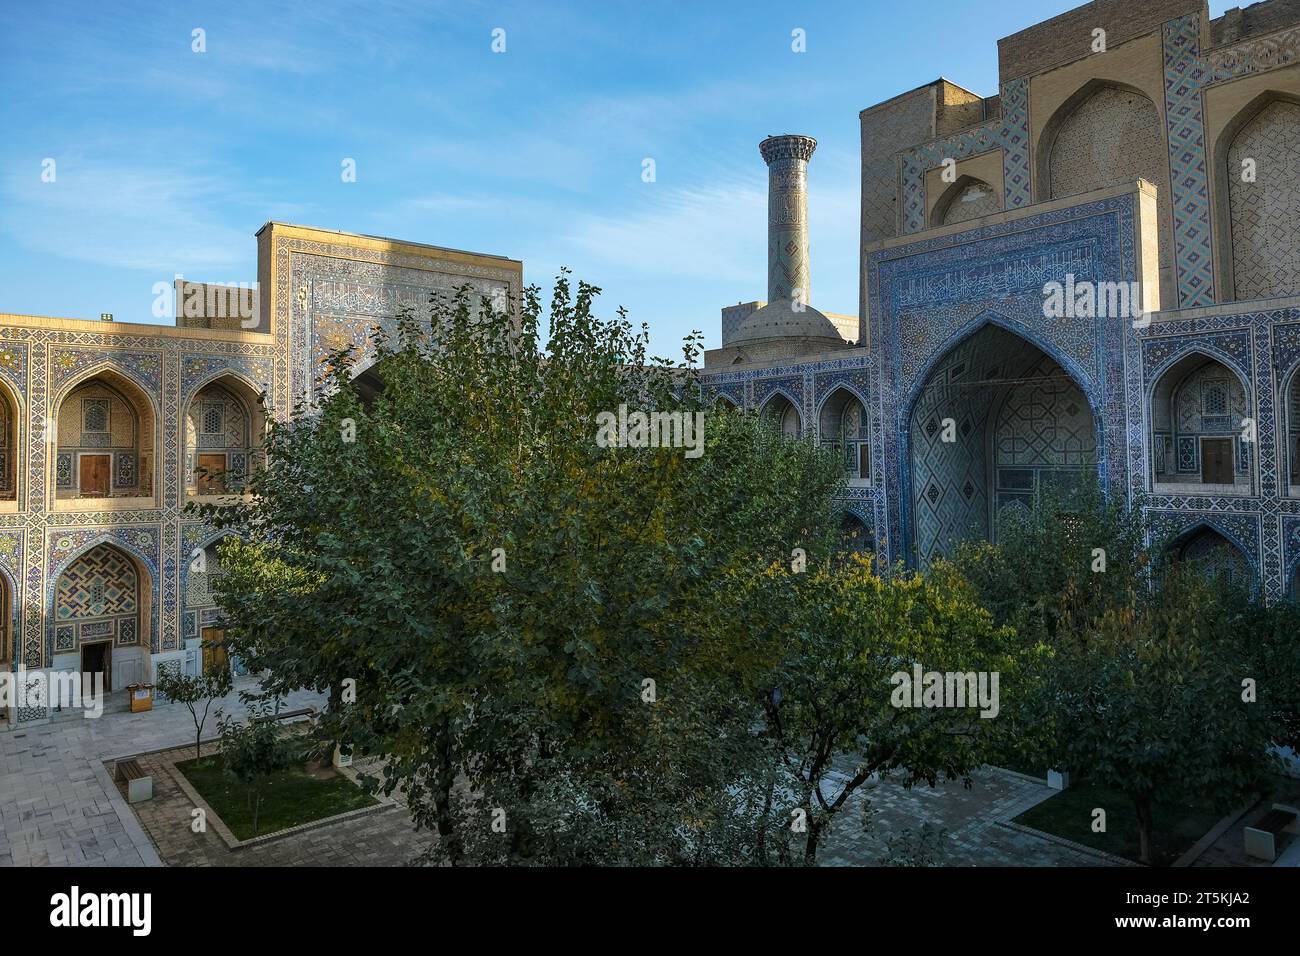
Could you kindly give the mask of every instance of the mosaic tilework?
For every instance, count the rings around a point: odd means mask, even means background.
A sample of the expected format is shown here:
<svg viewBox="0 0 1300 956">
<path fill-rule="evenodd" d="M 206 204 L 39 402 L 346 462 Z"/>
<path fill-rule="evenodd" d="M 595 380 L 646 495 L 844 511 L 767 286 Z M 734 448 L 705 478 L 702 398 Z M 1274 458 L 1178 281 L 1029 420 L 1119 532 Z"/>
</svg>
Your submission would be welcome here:
<svg viewBox="0 0 1300 956">
<path fill-rule="evenodd" d="M 1199 15 L 1192 14 L 1166 22 L 1162 28 L 1162 50 L 1175 269 L 1179 308 L 1213 305 L 1217 297 L 1213 267 L 1208 157 L 1201 91 L 1216 84 L 1300 62 L 1300 28 L 1291 28 L 1201 54 Z M 1028 82 L 1022 78 L 1002 85 L 1000 118 L 903 152 L 900 157 L 903 234 L 913 234 L 926 228 L 924 171 L 939 166 L 944 158 L 962 159 L 1000 146 L 1004 151 L 1005 205 L 1008 210 L 1029 204 Z"/>
<path fill-rule="evenodd" d="M 1133 194 L 1128 194 L 1067 209 L 1029 215 L 1007 222 L 873 252 L 868 258 L 872 341 L 892 346 L 880 359 L 881 372 L 875 401 L 882 430 L 876 437 L 886 456 L 883 508 L 875 527 L 886 529 L 892 561 L 911 555 L 912 505 L 906 490 L 911 480 L 903 464 L 911 460 L 909 424 L 912 406 L 930 373 L 953 346 L 987 324 L 999 325 L 1032 343 L 1060 364 L 1081 387 L 1099 424 L 1099 473 L 1108 486 L 1124 490 L 1128 468 L 1124 410 L 1125 330 L 1130 323 L 1111 319 L 1050 319 L 1043 316 L 1043 284 L 1066 277 L 1129 281 L 1136 273 Z"/>
<path fill-rule="evenodd" d="M 281 408 L 291 408 L 294 400 L 305 398 L 315 379 L 318 360 L 331 350 L 350 343 L 363 344 L 367 333 L 379 320 L 391 317 L 404 305 L 418 313 L 427 310 L 429 293 L 447 293 L 467 283 L 479 294 L 491 296 L 495 289 L 505 289 L 510 297 L 519 295 L 516 274 L 505 268 L 435 261 L 428 258 L 363 249 L 348 249 L 349 259 L 332 257 L 329 244 L 294 238 L 281 238 L 276 244 L 277 280 L 273 298 L 278 315 L 290 315 L 290 321 L 282 324 L 281 340 L 287 346 L 292 362 L 291 386 L 278 396 Z"/>
<path fill-rule="evenodd" d="M 1211 78 L 1207 83 L 1218 83 L 1300 62 L 1300 27 L 1293 27 L 1264 36 L 1253 38 L 1208 52 L 1205 57 L 1205 67 Z"/>
<path fill-rule="evenodd" d="M 993 188 L 981 180 L 974 180 L 965 185 L 958 194 L 951 199 L 943 211 L 943 225 L 954 225 L 991 215 L 1003 211 L 1003 197 L 999 196 Z"/>
<path fill-rule="evenodd" d="M 1233 297 L 1240 301 L 1300 293 L 1300 245 L 1295 226 L 1300 219 L 1300 171 L 1296 169 L 1295 157 L 1300 154 L 1300 105 L 1274 100 L 1237 132 L 1228 151 L 1227 169 L 1240 170 L 1247 159 L 1256 164 L 1260 180 L 1246 184 L 1239 175 L 1228 175 L 1233 281 Z"/>
<path fill-rule="evenodd" d="M 925 214 L 926 202 L 925 172 L 941 166 L 945 158 L 959 160 L 1000 148 L 1003 153 L 1004 179 L 1004 207 L 1015 210 L 1031 203 L 1029 148 L 1028 80 L 1019 78 L 1003 85 L 1001 93 L 1001 114 L 986 123 L 905 151 L 900 156 L 902 182 L 903 234 L 916 233 L 926 228 Z"/>
<path fill-rule="evenodd" d="M 135 526 L 103 529 L 95 528 L 61 531 L 50 535 L 46 566 L 49 570 L 48 581 L 42 603 L 42 616 L 48 622 L 45 635 L 49 654 L 53 653 L 53 625 L 57 615 L 56 586 L 66 571 L 83 555 L 109 544 L 128 552 L 141 561 L 150 577 L 148 584 L 152 593 L 151 608 L 150 647 L 156 653 L 159 645 L 159 533 L 156 527 Z"/>
<path fill-rule="evenodd" d="M 28 344 L 20 341 L 5 340 L 4 330 L 0 330 L 0 378 L 11 386 L 16 395 L 21 396 L 26 393 L 28 362 Z"/>
<path fill-rule="evenodd" d="M 98 365 L 109 363 L 113 369 L 132 379 L 149 394 L 154 395 L 160 391 L 162 357 L 160 352 L 131 352 L 114 350 L 110 354 L 100 349 L 55 348 L 51 350 L 50 357 L 52 374 L 51 387 L 57 391 L 67 381 Z"/>
<path fill-rule="evenodd" d="M 1199 17 L 1191 15 L 1166 23 L 1163 28 L 1164 79 L 1177 284 L 1180 307 L 1187 308 L 1213 304 L 1215 300 L 1207 149 L 1205 139 L 1201 89 L 1212 75 L 1200 57 L 1199 40 Z"/>
<path fill-rule="evenodd" d="M 516 282 L 510 291 L 517 293 L 517 274 L 508 268 L 470 267 L 455 261 L 356 248 L 345 240 L 317 242 L 277 235 L 265 253 L 282 265 L 272 297 L 274 334 L 225 338 L 196 333 L 195 337 L 152 334 L 147 328 L 116 326 L 107 333 L 89 324 L 77 330 L 16 326 L 0 328 L 0 380 L 12 387 L 23 415 L 21 469 L 17 476 L 19 512 L 0 515 L 0 549 L 10 547 L 11 567 L 6 567 L 0 550 L 0 571 L 14 592 L 16 662 L 32 668 L 48 665 L 56 639 L 51 628 L 53 591 L 62 563 L 99 541 L 109 541 L 134 553 L 149 570 L 152 590 L 151 619 L 144 623 L 152 652 L 178 649 L 181 641 L 181 541 L 185 411 L 195 390 L 215 376 L 230 371 L 267 396 L 269 413 L 280 418 L 290 410 L 293 326 L 304 340 L 311 330 L 307 310 L 291 310 L 288 293 L 290 251 L 310 253 L 319 259 L 352 257 L 358 268 L 325 270 L 322 280 L 350 282 L 352 288 L 327 290 L 344 303 L 364 302 L 374 289 L 393 283 L 390 267 L 425 275 L 430 261 L 439 263 L 448 282 L 462 274 L 476 282 Z M 138 385 L 152 401 L 159 430 L 149 465 L 137 456 L 114 463 L 114 479 L 148 470 L 160 477 L 160 496 L 155 507 L 130 512 L 50 511 L 53 484 L 75 482 L 75 459 L 56 460 L 55 450 L 44 439 L 42 424 L 71 383 L 101 368 L 114 370 Z M 149 540 L 132 541 L 143 533 Z"/>
<path fill-rule="evenodd" d="M 1286 515 L 1281 518 L 1281 538 L 1283 543 L 1284 565 L 1284 580 L 1281 586 L 1294 595 L 1300 581 L 1300 515 Z"/>
<path fill-rule="evenodd" d="M 1212 512 L 1173 512 L 1153 509 L 1148 511 L 1150 527 L 1156 539 L 1172 542 L 1187 538 L 1198 529 L 1203 527 L 1212 529 L 1222 535 L 1236 546 L 1247 559 L 1258 580 L 1260 573 L 1260 544 L 1261 532 L 1259 515 L 1239 514 L 1235 515 Z"/>
</svg>

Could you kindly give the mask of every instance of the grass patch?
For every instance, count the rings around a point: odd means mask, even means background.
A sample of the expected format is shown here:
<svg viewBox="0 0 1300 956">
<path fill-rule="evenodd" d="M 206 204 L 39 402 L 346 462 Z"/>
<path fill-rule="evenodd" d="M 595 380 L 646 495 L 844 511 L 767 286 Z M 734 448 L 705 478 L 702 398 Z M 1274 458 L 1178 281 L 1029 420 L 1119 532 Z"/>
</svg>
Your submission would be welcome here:
<svg viewBox="0 0 1300 956">
<path fill-rule="evenodd" d="M 1014 822 L 1134 861 L 1139 860 L 1139 840 L 1136 816 L 1131 799 L 1118 791 L 1084 784 L 1071 786 L 1016 817 Z M 1153 863 L 1158 866 L 1169 866 L 1218 822 L 1222 814 L 1203 804 L 1157 804 L 1153 810 Z M 1095 833 L 1092 829 L 1094 807 L 1106 810 L 1107 833 Z"/>
<path fill-rule="evenodd" d="M 175 763 L 177 767 L 238 839 L 245 840 L 345 812 L 373 805 L 378 801 L 332 768 L 325 772 L 298 765 L 271 775 L 263 789 L 255 833 L 253 808 L 243 787 L 226 773 L 219 754 Z"/>
</svg>

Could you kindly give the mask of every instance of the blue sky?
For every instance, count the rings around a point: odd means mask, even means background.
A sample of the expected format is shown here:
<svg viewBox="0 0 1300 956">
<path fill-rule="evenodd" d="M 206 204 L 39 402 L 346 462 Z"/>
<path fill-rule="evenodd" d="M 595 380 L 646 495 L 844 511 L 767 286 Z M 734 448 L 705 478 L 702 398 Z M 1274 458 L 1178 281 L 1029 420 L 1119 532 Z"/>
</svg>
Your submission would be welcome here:
<svg viewBox="0 0 1300 956">
<path fill-rule="evenodd" d="M 602 309 L 627 306 L 633 320 L 650 322 L 656 352 L 676 355 L 682 334 L 701 328 L 710 347 L 718 345 L 720 306 L 765 296 L 765 170 L 756 145 L 767 134 L 799 132 L 820 141 L 810 169 L 812 303 L 825 311 L 857 313 L 859 110 L 942 75 L 985 96 L 997 91 L 996 40 L 1079 4 L 1073 0 L 854 0 L 842 3 L 696 2 L 684 3 L 392 2 L 24 3 L 4 2 L 0 18 L 0 311 L 155 323 L 152 286 L 178 272 L 198 281 L 256 281 L 255 231 L 270 218 L 522 258 L 527 281 L 547 287 L 561 264 L 604 289 Z M 790 51 L 794 28 L 806 30 L 807 53 Z M 356 159 L 357 182 L 341 181 L 343 159 Z M 206 53 L 191 52 L 193 29 L 206 30 Z M 505 29 L 506 52 L 491 52 L 493 29 Z M 55 183 L 40 180 L 45 158 L 57 161 Z M 645 157 L 656 160 L 656 182 L 641 181 Z"/>
</svg>

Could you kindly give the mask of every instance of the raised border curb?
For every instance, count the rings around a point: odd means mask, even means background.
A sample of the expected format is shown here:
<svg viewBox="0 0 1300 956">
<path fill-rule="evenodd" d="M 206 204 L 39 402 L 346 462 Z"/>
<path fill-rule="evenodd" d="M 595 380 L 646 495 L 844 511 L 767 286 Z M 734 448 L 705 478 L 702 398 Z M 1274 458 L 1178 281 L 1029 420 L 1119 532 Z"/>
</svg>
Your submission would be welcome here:
<svg viewBox="0 0 1300 956">
<path fill-rule="evenodd" d="M 998 820 L 997 825 L 1028 835 L 1034 836 L 1052 843 L 1063 846 L 1098 860 L 1114 865 L 1135 868 L 1143 868 L 1142 864 L 1085 845 L 1050 833 L 1007 820 Z"/>
</svg>

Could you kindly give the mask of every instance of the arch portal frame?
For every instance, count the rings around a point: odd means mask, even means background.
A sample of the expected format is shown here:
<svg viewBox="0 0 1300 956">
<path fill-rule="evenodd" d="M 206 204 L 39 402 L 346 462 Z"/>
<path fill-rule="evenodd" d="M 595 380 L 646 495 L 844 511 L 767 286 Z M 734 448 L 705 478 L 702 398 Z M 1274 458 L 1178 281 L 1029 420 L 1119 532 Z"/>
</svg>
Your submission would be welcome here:
<svg viewBox="0 0 1300 956">
<path fill-rule="evenodd" d="M 918 399 L 935 369 L 957 347 L 987 326 L 998 326 L 1036 348 L 1062 368 L 1086 398 L 1096 430 L 1097 474 L 1105 492 L 1131 502 L 1134 490 L 1129 475 L 1143 461 L 1140 434 L 1132 430 L 1128 415 L 1142 403 L 1136 332 L 1129 318 L 1044 316 L 1045 286 L 1073 275 L 1077 281 L 1139 282 L 1142 277 L 1137 228 L 1137 206 L 1143 188 L 1136 185 L 1088 193 L 1075 207 L 1007 213 L 993 224 L 910 242 L 889 241 L 868 252 L 865 267 L 873 360 L 880 372 L 870 408 L 875 443 L 883 455 L 881 487 L 877 488 L 875 528 L 885 530 L 889 561 L 915 562 L 911 419 Z"/>
</svg>

